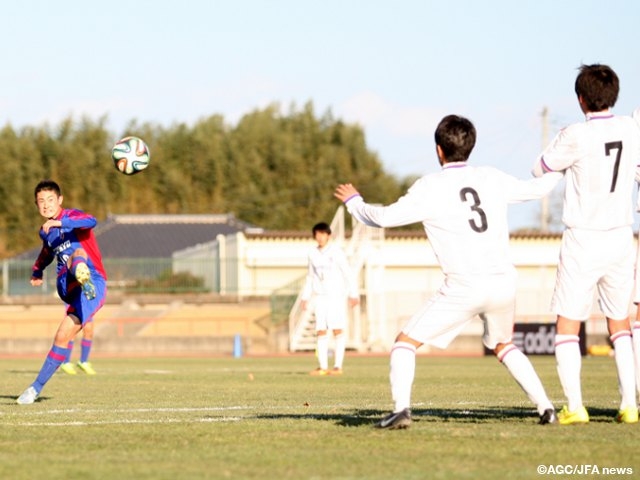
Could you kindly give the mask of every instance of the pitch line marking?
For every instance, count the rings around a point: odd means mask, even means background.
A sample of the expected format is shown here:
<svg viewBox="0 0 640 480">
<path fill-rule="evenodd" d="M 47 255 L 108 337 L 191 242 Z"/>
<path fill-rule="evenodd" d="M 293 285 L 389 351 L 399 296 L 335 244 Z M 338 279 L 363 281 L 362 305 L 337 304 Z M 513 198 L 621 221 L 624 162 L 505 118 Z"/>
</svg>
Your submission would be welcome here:
<svg viewBox="0 0 640 480">
<path fill-rule="evenodd" d="M 45 422 L 41 423 L 37 422 L 32 422 L 12 424 L 16 426 L 41 426 L 64 427 L 85 426 L 106 425 L 129 424 L 160 424 L 183 423 L 219 423 L 240 421 L 245 419 L 248 417 L 220 417 L 219 418 L 181 419 L 142 420 L 138 419 L 128 420 L 128 419 L 96 421 L 87 422 L 81 421 L 57 422 Z"/>
</svg>

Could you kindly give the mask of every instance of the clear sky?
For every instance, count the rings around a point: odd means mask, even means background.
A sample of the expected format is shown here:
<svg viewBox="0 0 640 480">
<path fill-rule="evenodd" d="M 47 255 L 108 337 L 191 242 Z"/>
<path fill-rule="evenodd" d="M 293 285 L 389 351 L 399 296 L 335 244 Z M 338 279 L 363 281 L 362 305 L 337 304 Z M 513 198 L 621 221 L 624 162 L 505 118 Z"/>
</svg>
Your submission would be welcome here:
<svg viewBox="0 0 640 480">
<path fill-rule="evenodd" d="M 621 93 L 615 112 L 627 114 L 640 105 L 640 56 L 637 52 L 640 2 L 636 0 L 435 0 L 111 0 L 107 2 L 68 0 L 28 0 L 3 3 L 0 41 L 3 63 L 0 73 L 0 124 L 18 127 L 56 123 L 70 115 L 78 119 L 85 115 L 95 119 L 107 114 L 109 128 L 118 137 L 132 118 L 168 126 L 176 122 L 192 124 L 200 118 L 219 113 L 231 124 L 250 111 L 277 102 L 286 108 L 312 101 L 319 115 L 330 109 L 336 118 L 363 125 L 369 147 L 378 153 L 387 171 L 401 177 L 437 171 L 432 132 L 442 116 L 451 112 L 469 117 L 478 128 L 478 143 L 470 161 L 476 164 L 490 164 L 524 178 L 543 144 L 542 109 L 549 108 L 549 140 L 562 125 L 583 120 L 572 88 L 580 63 L 609 63 L 621 78 Z M 511 228 L 535 225 L 537 206 L 515 207 L 510 216 Z"/>
</svg>

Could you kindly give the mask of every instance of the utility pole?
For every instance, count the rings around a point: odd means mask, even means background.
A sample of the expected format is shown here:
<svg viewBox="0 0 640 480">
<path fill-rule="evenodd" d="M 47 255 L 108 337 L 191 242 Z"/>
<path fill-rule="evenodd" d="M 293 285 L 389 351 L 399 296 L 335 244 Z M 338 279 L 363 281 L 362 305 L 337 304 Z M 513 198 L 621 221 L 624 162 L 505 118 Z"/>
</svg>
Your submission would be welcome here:
<svg viewBox="0 0 640 480">
<path fill-rule="evenodd" d="M 540 226 L 542 232 L 548 232 L 549 226 L 549 195 L 543 197 L 541 201 L 541 222 Z M 542 120 L 542 150 L 546 149 L 548 142 L 548 109 L 545 105 L 542 110 L 541 114 Z"/>
</svg>

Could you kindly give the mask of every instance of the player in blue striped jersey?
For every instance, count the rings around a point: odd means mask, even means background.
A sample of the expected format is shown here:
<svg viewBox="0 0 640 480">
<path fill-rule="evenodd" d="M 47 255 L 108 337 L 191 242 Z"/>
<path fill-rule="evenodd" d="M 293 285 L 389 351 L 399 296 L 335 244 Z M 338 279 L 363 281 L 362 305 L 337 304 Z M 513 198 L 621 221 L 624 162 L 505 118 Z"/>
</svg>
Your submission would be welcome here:
<svg viewBox="0 0 640 480">
<path fill-rule="evenodd" d="M 68 351 L 68 344 L 94 316 L 104 303 L 106 294 L 106 275 L 97 242 L 92 230 L 97 224 L 95 217 L 76 209 L 66 209 L 62 208 L 63 198 L 60 188 L 57 183 L 51 180 L 44 180 L 37 184 L 34 193 L 36 205 L 40 214 L 46 219 L 39 232 L 42 243 L 42 248 L 32 268 L 31 285 L 40 287 L 43 283 L 43 272 L 55 259 L 56 263 L 57 287 L 58 294 L 67 307 L 66 315 L 61 322 L 55 335 L 53 344 L 36 379 L 17 399 L 18 404 L 33 404 L 40 394 L 43 388 L 66 358 Z"/>
</svg>

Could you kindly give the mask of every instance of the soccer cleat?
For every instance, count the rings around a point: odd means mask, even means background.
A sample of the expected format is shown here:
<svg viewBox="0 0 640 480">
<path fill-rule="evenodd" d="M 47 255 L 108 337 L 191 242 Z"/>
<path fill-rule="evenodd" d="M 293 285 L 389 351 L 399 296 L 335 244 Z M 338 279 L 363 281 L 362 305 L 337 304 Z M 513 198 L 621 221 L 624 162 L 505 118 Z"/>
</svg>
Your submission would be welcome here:
<svg viewBox="0 0 640 480">
<path fill-rule="evenodd" d="M 313 376 L 325 376 L 329 375 L 329 371 L 325 369 L 318 367 L 318 368 L 310 372 L 310 375 Z"/>
<path fill-rule="evenodd" d="M 38 397 L 38 393 L 34 387 L 30 385 L 17 399 L 17 404 L 24 405 L 29 404 L 33 404 Z"/>
<path fill-rule="evenodd" d="M 550 409 L 546 409 L 540 417 L 539 424 L 542 425 L 550 424 L 554 424 L 558 423 L 558 418 L 555 409 L 551 408 Z"/>
<path fill-rule="evenodd" d="M 335 367 L 327 373 L 330 375 L 335 376 L 339 376 L 343 374 L 343 370 L 342 369 L 338 367 Z"/>
<path fill-rule="evenodd" d="M 405 429 L 409 427 L 412 422 L 411 417 L 411 413 L 410 409 L 406 408 L 399 412 L 395 412 L 391 413 L 378 422 L 376 425 L 377 428 L 398 429 Z"/>
<path fill-rule="evenodd" d="M 91 280 L 91 274 L 89 269 L 86 263 L 78 263 L 75 272 L 75 276 L 78 281 L 81 285 L 83 293 L 88 300 L 92 300 L 96 297 L 96 293 L 95 288 Z"/>
<path fill-rule="evenodd" d="M 73 364 L 69 362 L 65 362 L 60 365 L 60 370 L 61 370 L 65 373 L 70 375 L 74 375 L 78 374 Z"/>
<path fill-rule="evenodd" d="M 88 375 L 96 375 L 96 372 L 92 366 L 90 362 L 78 362 L 77 364 L 80 369 L 85 373 Z"/>
<path fill-rule="evenodd" d="M 558 420 L 561 425 L 581 424 L 585 424 L 589 422 L 589 416 L 587 411 L 584 406 L 579 408 L 572 412 L 569 411 L 567 406 L 565 405 L 559 413 L 558 416 Z"/>
<path fill-rule="evenodd" d="M 634 407 L 627 407 L 619 411 L 614 420 L 618 423 L 638 423 L 638 408 Z"/>
</svg>

